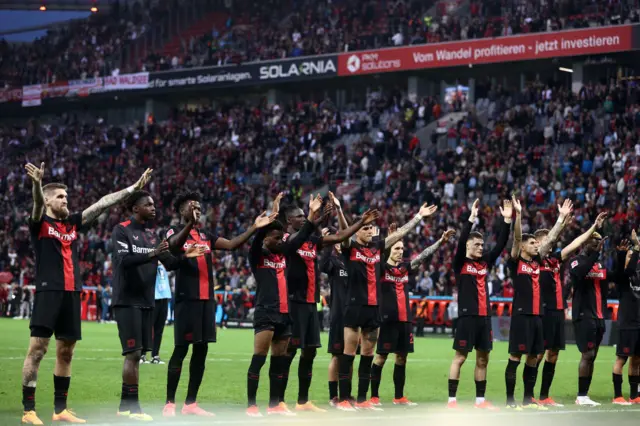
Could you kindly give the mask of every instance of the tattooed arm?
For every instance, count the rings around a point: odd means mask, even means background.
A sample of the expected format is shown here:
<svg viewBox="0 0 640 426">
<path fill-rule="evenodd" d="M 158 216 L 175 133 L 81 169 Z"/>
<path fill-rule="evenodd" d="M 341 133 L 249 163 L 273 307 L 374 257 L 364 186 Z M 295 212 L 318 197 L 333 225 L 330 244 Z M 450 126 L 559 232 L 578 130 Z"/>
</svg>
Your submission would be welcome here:
<svg viewBox="0 0 640 426">
<path fill-rule="evenodd" d="M 564 228 L 564 223 L 567 216 L 571 213 L 572 209 L 572 205 L 571 201 L 567 199 L 564 202 L 562 206 L 558 206 L 559 211 L 559 215 L 558 219 L 556 223 L 549 232 L 549 233 L 542 243 L 539 248 L 539 254 L 541 258 L 545 258 L 550 251 L 557 240 L 560 234 Z"/>
<path fill-rule="evenodd" d="M 425 203 L 420 209 L 419 213 L 411 220 L 395 232 L 389 236 L 385 240 L 385 249 L 387 249 L 394 245 L 398 241 L 404 237 L 410 230 L 415 228 L 420 222 L 424 218 L 431 216 L 437 210 L 437 206 L 429 206 Z"/>
<path fill-rule="evenodd" d="M 148 182 L 150 180 L 152 169 L 147 169 L 135 184 L 127 188 L 120 191 L 103 196 L 102 198 L 82 212 L 82 224 L 85 225 L 92 222 L 106 210 L 114 205 L 123 201 L 134 191 L 143 188 Z"/>
<path fill-rule="evenodd" d="M 33 205 L 31 217 L 31 222 L 40 222 L 44 213 L 45 208 L 44 200 L 44 196 L 42 188 L 42 179 L 44 172 L 44 163 L 42 163 L 39 169 L 29 162 L 25 167 L 25 168 L 32 181 L 32 187 Z"/>
<path fill-rule="evenodd" d="M 421 252 L 416 258 L 411 261 L 411 269 L 417 269 L 421 263 L 433 255 L 438 248 L 444 243 L 448 242 L 451 237 L 455 234 L 455 230 L 446 230 L 438 241 Z"/>
</svg>

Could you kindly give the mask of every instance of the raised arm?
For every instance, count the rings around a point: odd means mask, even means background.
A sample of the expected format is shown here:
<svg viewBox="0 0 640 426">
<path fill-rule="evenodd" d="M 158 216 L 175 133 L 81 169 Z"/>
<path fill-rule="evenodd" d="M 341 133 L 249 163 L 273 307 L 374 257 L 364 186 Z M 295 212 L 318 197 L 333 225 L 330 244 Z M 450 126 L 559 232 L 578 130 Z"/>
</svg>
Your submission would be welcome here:
<svg viewBox="0 0 640 426">
<path fill-rule="evenodd" d="M 92 222 L 106 210 L 114 205 L 124 201 L 133 191 L 142 189 L 147 184 L 151 177 L 152 169 L 147 169 L 140 178 L 134 185 L 120 191 L 103 196 L 102 198 L 92 205 L 85 209 L 82 213 L 82 224 L 84 225 Z"/>
<path fill-rule="evenodd" d="M 559 216 L 557 221 L 541 244 L 539 250 L 539 254 L 541 258 L 545 258 L 549 253 L 556 242 L 561 233 L 564 228 L 565 221 L 567 217 L 571 214 L 573 207 L 571 200 L 566 199 L 562 206 L 558 205 Z"/>
<path fill-rule="evenodd" d="M 250 264 L 252 268 L 256 266 L 260 260 L 260 255 L 261 257 L 263 243 L 266 233 L 264 229 L 259 229 L 256 234 L 251 244 L 249 254 L 249 258 Z"/>
<path fill-rule="evenodd" d="M 596 250 L 591 253 L 590 255 L 585 258 L 579 258 L 571 262 L 569 272 L 573 280 L 574 285 L 582 281 L 592 268 L 598 259 L 598 258 L 606 240 L 606 236 L 600 242 Z"/>
<path fill-rule="evenodd" d="M 496 244 L 489 254 L 486 260 L 491 265 L 493 265 L 500 255 L 506 246 L 509 238 L 510 226 L 512 219 L 513 206 L 511 200 L 503 200 L 503 206 L 499 208 L 504 220 L 501 226 L 500 232 L 496 241 Z"/>
<path fill-rule="evenodd" d="M 172 229 L 168 230 L 166 235 L 169 244 L 169 248 L 171 252 L 175 253 L 180 252 L 187 240 L 191 231 L 195 225 L 196 221 L 195 211 L 194 213 L 192 206 L 189 206 L 190 210 L 189 219 L 183 228 L 177 233 Z"/>
<path fill-rule="evenodd" d="M 421 252 L 416 258 L 412 260 L 410 265 L 411 269 L 417 269 L 421 263 L 433 255 L 438 248 L 443 244 L 449 241 L 449 239 L 457 232 L 454 230 L 448 230 L 443 233 L 440 239 L 430 246 Z"/>
<path fill-rule="evenodd" d="M 31 216 L 31 220 L 34 222 L 39 222 L 42 218 L 45 209 L 44 198 L 44 194 L 42 188 L 42 178 L 44 174 L 44 161 L 39 168 L 30 163 L 26 164 L 25 168 L 29 177 L 31 178 L 32 184 L 32 188 L 33 206 Z"/>
<path fill-rule="evenodd" d="M 419 224 L 422 219 L 430 216 L 437 211 L 437 206 L 433 205 L 428 207 L 425 202 L 420 209 L 417 215 L 394 233 L 385 238 L 385 249 L 388 249 L 405 236 L 410 230 L 414 229 Z"/>
<path fill-rule="evenodd" d="M 352 225 L 348 227 L 340 229 L 336 234 L 326 235 L 322 237 L 323 246 L 328 245 L 338 244 L 350 239 L 351 236 L 355 234 L 358 230 L 364 226 L 374 223 L 380 216 L 379 212 L 376 210 L 367 210 L 359 220 Z"/>
<path fill-rule="evenodd" d="M 471 208 L 470 215 L 467 222 L 466 221 L 462 228 L 453 262 L 454 270 L 459 270 L 463 266 L 466 255 L 466 244 L 472 228 L 474 224 L 478 214 L 479 206 L 479 199 L 476 199 L 473 204 Z"/>
<path fill-rule="evenodd" d="M 215 249 L 222 250 L 234 250 L 246 243 L 257 230 L 266 226 L 273 222 L 276 218 L 278 213 L 273 211 L 269 216 L 265 211 L 255 219 L 254 224 L 243 233 L 241 235 L 237 236 L 230 240 L 223 238 L 217 238 L 215 245 Z"/>
<path fill-rule="evenodd" d="M 561 260 L 564 261 L 571 257 L 573 253 L 577 251 L 582 245 L 586 243 L 593 233 L 597 230 L 601 228 L 607 216 L 607 213 L 600 213 L 596 219 L 595 223 L 585 232 L 570 243 L 569 245 L 562 249 L 561 254 Z"/>
<path fill-rule="evenodd" d="M 624 272 L 626 276 L 631 277 L 635 275 L 637 267 L 639 254 L 640 254 L 640 242 L 636 233 L 635 228 L 632 232 L 631 241 L 633 245 L 631 249 L 632 253 L 631 258 L 628 264 L 624 266 Z"/>
<path fill-rule="evenodd" d="M 520 251 L 520 247 L 522 240 L 522 227 L 521 220 L 522 214 L 520 201 L 512 197 L 512 204 L 514 208 L 516 213 L 516 217 L 514 227 L 514 234 L 512 247 L 511 252 L 511 258 L 516 259 L 519 257 Z"/>
<path fill-rule="evenodd" d="M 339 201 L 332 192 L 328 193 L 330 201 L 332 202 L 336 209 L 338 218 L 339 230 L 345 229 L 349 227 L 349 225 L 346 219 L 342 210 L 341 205 Z"/>
</svg>

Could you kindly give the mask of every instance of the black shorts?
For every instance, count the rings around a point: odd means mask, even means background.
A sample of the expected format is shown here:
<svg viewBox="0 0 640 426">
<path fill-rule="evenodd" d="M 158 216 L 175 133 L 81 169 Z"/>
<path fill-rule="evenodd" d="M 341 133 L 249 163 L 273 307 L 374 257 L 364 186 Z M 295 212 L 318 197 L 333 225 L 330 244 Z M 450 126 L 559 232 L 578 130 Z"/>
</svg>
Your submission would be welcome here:
<svg viewBox="0 0 640 426">
<path fill-rule="evenodd" d="M 377 354 L 402 353 L 414 353 L 414 345 L 413 324 L 409 322 L 383 322 L 380 329 L 377 346 Z"/>
<path fill-rule="evenodd" d="M 256 308 L 254 312 L 254 318 L 253 325 L 255 334 L 265 331 L 273 331 L 274 333 L 272 340 L 281 340 L 290 337 L 292 333 L 291 328 L 291 320 L 289 314 L 285 314 L 277 312 L 269 311 L 260 308 Z"/>
<path fill-rule="evenodd" d="M 458 318 L 456 331 L 454 340 L 453 349 L 462 352 L 468 352 L 474 349 L 481 351 L 488 352 L 492 350 L 493 344 L 493 337 L 491 321 L 491 317 L 485 316 L 463 316 Z"/>
<path fill-rule="evenodd" d="M 30 323 L 31 337 L 49 338 L 55 333 L 55 339 L 75 341 L 81 340 L 81 297 L 79 292 L 63 291 L 42 291 L 35 294 L 32 316 Z"/>
<path fill-rule="evenodd" d="M 531 315 L 512 315 L 509 334 L 509 354 L 532 355 L 544 354 L 543 324 L 542 317 Z"/>
<path fill-rule="evenodd" d="M 376 329 L 380 327 L 381 322 L 381 318 L 378 306 L 360 305 L 350 305 L 346 307 L 343 318 L 344 326 L 355 329 L 357 328 L 366 329 Z"/>
<path fill-rule="evenodd" d="M 292 324 L 292 332 L 290 344 L 293 347 L 302 349 L 307 348 L 317 348 L 321 347 L 320 332 L 320 325 L 316 304 L 300 303 L 292 302 L 289 307 Z"/>
<path fill-rule="evenodd" d="M 636 356 L 640 356 L 640 329 L 619 329 L 618 341 L 616 349 L 616 355 L 621 357 Z"/>
<path fill-rule="evenodd" d="M 542 320 L 543 324 L 543 328 L 544 346 L 545 350 L 565 350 L 565 315 L 564 311 L 558 310 L 546 310 Z"/>
<path fill-rule="evenodd" d="M 594 349 L 600 346 L 606 328 L 605 321 L 600 319 L 581 319 L 574 322 L 574 327 L 576 339 L 576 343 L 580 352 L 584 353 Z"/>
<path fill-rule="evenodd" d="M 216 325 L 215 320 L 216 304 L 215 300 L 184 300 L 176 303 L 174 314 L 174 342 L 176 346 L 203 343 L 212 343 L 216 342 Z"/>
<path fill-rule="evenodd" d="M 130 306 L 117 306 L 113 308 L 122 348 L 122 355 L 140 350 L 144 353 L 152 350 L 153 309 L 149 309 Z"/>
</svg>

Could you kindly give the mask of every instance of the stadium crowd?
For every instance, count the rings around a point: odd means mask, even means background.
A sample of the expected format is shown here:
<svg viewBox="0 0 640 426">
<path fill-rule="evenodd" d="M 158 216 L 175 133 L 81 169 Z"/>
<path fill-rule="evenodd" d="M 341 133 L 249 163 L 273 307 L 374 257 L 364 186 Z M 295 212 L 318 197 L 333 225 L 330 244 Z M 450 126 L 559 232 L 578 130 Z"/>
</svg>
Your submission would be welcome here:
<svg viewBox="0 0 640 426">
<path fill-rule="evenodd" d="M 150 71 L 207 66 L 396 46 L 493 37 L 525 33 L 640 22 L 637 8 L 626 2 L 596 2 L 589 0 L 560 1 L 548 0 L 472 1 L 467 8 L 459 1 L 384 1 L 358 0 L 354 2 L 334 1 L 330 2 L 277 0 L 265 2 L 233 1 L 223 13 L 228 16 L 223 27 L 214 26 L 204 34 L 181 40 L 181 54 L 165 56 L 162 49 L 150 52 L 136 64 L 130 63 L 131 57 L 122 57 L 123 47 L 147 36 L 152 25 L 162 25 L 169 16 L 169 7 L 176 7 L 177 1 L 171 3 L 146 1 L 120 4 L 116 2 L 109 12 L 93 14 L 88 18 L 50 29 L 47 35 L 31 43 L 11 44 L 0 40 L 0 86 L 18 87 L 24 84 L 48 83 L 73 79 L 89 78 L 123 72 Z M 282 10 L 292 11 L 283 18 Z"/>
<path fill-rule="evenodd" d="M 438 238 L 447 227 L 457 228 L 475 197 L 484 200 L 478 226 L 492 236 L 500 219 L 495 203 L 514 192 L 524 201 L 524 231 L 551 226 L 556 216 L 556 204 L 566 196 L 574 200 L 576 220 L 563 235 L 563 240 L 571 239 L 604 208 L 612 213 L 604 231 L 612 244 L 638 224 L 637 179 L 638 172 L 640 109 L 636 85 L 613 81 L 608 84 L 587 84 L 576 96 L 560 86 L 531 82 L 522 93 L 479 84 L 479 92 L 487 95 L 481 102 L 491 103 L 488 125 L 482 126 L 470 104 L 462 107 L 471 113 L 447 131 L 443 150 L 434 142 L 424 150 L 414 132 L 441 114 L 441 106 L 432 97 L 410 103 L 402 93 L 389 91 L 372 94 L 365 112 L 338 111 L 329 100 L 276 105 L 232 103 L 216 109 L 176 110 L 170 121 L 143 126 L 113 127 L 101 120 L 79 123 L 70 116 L 56 124 L 31 122 L 25 127 L 2 127 L 0 136 L 3 170 L 0 186 L 4 203 L 0 207 L 0 271 L 12 273 L 11 286 L 0 290 L 1 311 L 21 315 L 21 288 L 33 281 L 33 256 L 26 224 L 31 202 L 29 181 L 21 166 L 26 162 L 46 162 L 46 181 L 62 181 L 71 188 L 69 204 L 72 210 L 136 179 L 139 170 L 149 166 L 155 170 L 150 189 L 157 202 L 159 231 L 179 220 L 171 207 L 173 195 L 186 188 L 202 192 L 204 205 L 203 224 L 225 236 L 239 235 L 281 190 L 287 193 L 286 202 L 305 203 L 307 194 L 326 184 L 337 189 L 347 213 L 354 218 L 370 206 L 384 212 L 380 224 L 384 231 L 391 222 L 404 223 L 424 201 L 441 206 L 433 219 L 404 243 L 412 256 Z M 101 286 L 108 298 L 111 276 L 110 231 L 126 214 L 121 207 L 101 216 L 97 225 L 82 238 L 82 275 L 87 286 Z M 217 284 L 235 294 L 227 310 L 247 314 L 255 284 L 247 263 L 246 251 L 214 254 Z M 455 291 L 451 264 L 454 241 L 438 252 L 413 283 L 415 295 L 450 295 Z M 509 297 L 513 290 L 503 255 L 490 279 L 492 295 Z M 346 133 L 363 133 L 358 142 L 349 148 L 335 142 Z M 355 184 L 356 190 L 340 195 L 341 183 Z M 612 258 L 608 257 L 604 265 L 611 266 Z M 616 297 L 613 285 L 609 297 Z"/>
</svg>

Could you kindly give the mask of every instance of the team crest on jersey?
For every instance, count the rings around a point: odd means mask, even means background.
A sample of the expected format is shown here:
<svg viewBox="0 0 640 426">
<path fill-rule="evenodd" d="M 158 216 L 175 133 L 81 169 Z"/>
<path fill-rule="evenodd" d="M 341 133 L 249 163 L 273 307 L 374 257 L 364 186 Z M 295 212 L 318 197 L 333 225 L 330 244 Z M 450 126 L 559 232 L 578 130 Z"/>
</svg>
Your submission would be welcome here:
<svg viewBox="0 0 640 426">
<path fill-rule="evenodd" d="M 575 261 L 571 262 L 571 267 L 572 269 L 576 267 L 576 265 L 577 267 L 579 263 L 578 260 L 573 260 Z"/>
<path fill-rule="evenodd" d="M 173 229 L 169 229 L 166 234 L 166 238 L 168 238 L 175 234 L 175 231 Z"/>
</svg>

